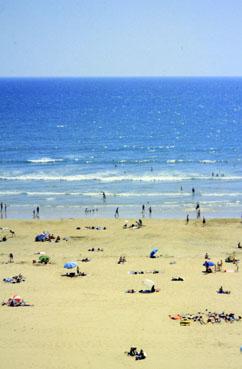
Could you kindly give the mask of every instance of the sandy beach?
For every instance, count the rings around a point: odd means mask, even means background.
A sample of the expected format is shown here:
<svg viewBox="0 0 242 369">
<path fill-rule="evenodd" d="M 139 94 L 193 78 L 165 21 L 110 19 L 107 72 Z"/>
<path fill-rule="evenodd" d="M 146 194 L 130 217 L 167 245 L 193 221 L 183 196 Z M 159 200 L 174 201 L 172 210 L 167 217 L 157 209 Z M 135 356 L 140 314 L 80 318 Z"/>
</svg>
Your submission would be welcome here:
<svg viewBox="0 0 242 369">
<path fill-rule="evenodd" d="M 147 368 L 185 368 L 238 369 L 241 365 L 240 347 L 242 343 L 241 322 L 202 325 L 193 321 L 190 326 L 180 326 L 179 321 L 170 320 L 168 314 L 185 313 L 196 313 L 204 310 L 242 314 L 241 271 L 228 273 L 220 272 L 204 275 L 203 270 L 204 255 L 207 251 L 211 259 L 216 262 L 235 252 L 240 260 L 242 251 L 237 248 L 237 243 L 241 241 L 242 225 L 239 220 L 227 219 L 209 220 L 204 228 L 199 221 L 191 221 L 187 226 L 184 221 L 144 219 L 144 227 L 137 229 L 122 229 L 123 219 L 114 220 L 106 219 L 71 219 L 69 220 L 44 221 L 2 220 L 1 227 L 8 227 L 16 232 L 16 236 L 0 243 L 0 266 L 1 300 L 5 300 L 16 293 L 35 306 L 14 308 L 1 305 L 1 323 L 0 368 L 19 369 L 25 368 L 66 369 L 129 368 L 137 366 Z M 79 262 L 80 270 L 88 274 L 84 277 L 72 278 L 60 277 L 65 271 L 62 266 L 68 261 L 77 261 L 87 256 L 92 260 L 87 263 Z M 132 288 L 138 290 L 144 288 L 143 282 L 145 278 L 152 279 L 161 292 L 152 294 L 126 294 L 126 290 Z M 138 362 L 124 354 L 132 346 L 145 349 L 148 359 Z M 34 242 L 35 235 L 45 230 L 61 237 L 61 242 Z M 39 257 L 34 253 L 43 251 L 50 256 L 52 264 L 34 266 L 32 260 Z M 13 276 L 20 273 L 26 277 L 26 281 L 19 284 L 3 283 L 3 278 Z M 146 271 L 159 270 L 160 274 L 129 275 L 128 271 Z M 231 295 L 220 295 L 215 292 L 221 285 L 227 290 L 231 290 Z M 148 257 L 153 247 L 159 248 L 158 258 L 152 259 Z M 82 228 L 94 225 L 106 226 L 107 230 L 91 230 Z M 123 265 L 116 264 L 120 255 L 126 255 L 127 262 Z M 173 276 L 180 276 L 185 280 L 181 282 L 170 281 Z M 9 252 L 14 254 L 14 263 L 7 263 Z M 103 252 L 88 252 L 88 248 L 103 248 Z M 224 264 L 224 268 L 234 270 L 234 264 Z"/>
</svg>

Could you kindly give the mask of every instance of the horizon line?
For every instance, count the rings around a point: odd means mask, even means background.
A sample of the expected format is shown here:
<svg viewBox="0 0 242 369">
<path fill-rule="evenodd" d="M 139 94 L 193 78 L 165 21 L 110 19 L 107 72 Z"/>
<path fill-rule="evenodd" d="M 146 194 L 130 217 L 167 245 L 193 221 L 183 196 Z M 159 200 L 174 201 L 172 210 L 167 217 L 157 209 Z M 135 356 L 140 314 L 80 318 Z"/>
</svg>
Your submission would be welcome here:
<svg viewBox="0 0 242 369">
<path fill-rule="evenodd" d="M 1 76 L 0 74 L 0 79 L 52 79 L 50 78 L 57 79 L 68 79 L 66 78 L 73 79 L 89 79 L 93 78 L 100 79 L 111 79 L 111 78 L 115 79 L 134 78 L 132 79 L 139 78 L 172 78 L 242 78 L 242 75 L 190 75 L 192 76 L 186 75 L 166 75 L 168 76 L 160 75 L 136 75 L 138 76 L 132 75 L 121 76 L 117 75 L 103 76 L 98 75 L 82 76 L 64 75 L 50 76 L 52 75 L 40 76 L 35 75 L 31 76 L 23 76 L 19 75 L 13 76 Z"/>
</svg>

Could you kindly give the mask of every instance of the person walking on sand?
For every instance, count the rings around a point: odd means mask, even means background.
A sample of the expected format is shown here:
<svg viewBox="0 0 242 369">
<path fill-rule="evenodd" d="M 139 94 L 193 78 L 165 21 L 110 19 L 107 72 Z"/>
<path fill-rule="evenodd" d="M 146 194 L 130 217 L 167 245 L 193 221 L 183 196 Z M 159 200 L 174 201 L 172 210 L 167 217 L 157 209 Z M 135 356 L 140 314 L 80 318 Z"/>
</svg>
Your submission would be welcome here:
<svg viewBox="0 0 242 369">
<path fill-rule="evenodd" d="M 149 210 L 149 215 L 151 218 L 152 214 L 152 207 L 150 205 Z"/>
<path fill-rule="evenodd" d="M 202 220 L 203 226 L 205 226 L 206 222 L 206 220 L 204 216 L 203 218 L 203 222 Z"/>
<path fill-rule="evenodd" d="M 189 222 L 189 214 L 187 214 L 186 219 L 186 224 L 190 223 Z"/>
<path fill-rule="evenodd" d="M 119 218 L 119 207 L 117 207 L 115 211 L 115 215 L 114 216 L 115 218 Z"/>
</svg>

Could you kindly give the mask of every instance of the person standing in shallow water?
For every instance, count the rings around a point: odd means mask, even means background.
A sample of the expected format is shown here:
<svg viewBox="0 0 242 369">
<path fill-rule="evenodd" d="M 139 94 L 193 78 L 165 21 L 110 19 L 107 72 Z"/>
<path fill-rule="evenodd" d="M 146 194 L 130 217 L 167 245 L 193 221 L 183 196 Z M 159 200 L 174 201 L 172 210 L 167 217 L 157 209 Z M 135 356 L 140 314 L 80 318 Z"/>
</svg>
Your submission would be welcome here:
<svg viewBox="0 0 242 369">
<path fill-rule="evenodd" d="M 39 217 L 39 206 L 37 206 L 36 211 L 36 215 L 38 219 Z"/>
<path fill-rule="evenodd" d="M 103 202 L 106 202 L 106 196 L 105 192 L 102 192 L 103 200 Z"/>
<path fill-rule="evenodd" d="M 117 218 L 119 218 L 119 209 L 117 206 L 114 217 Z"/>
</svg>

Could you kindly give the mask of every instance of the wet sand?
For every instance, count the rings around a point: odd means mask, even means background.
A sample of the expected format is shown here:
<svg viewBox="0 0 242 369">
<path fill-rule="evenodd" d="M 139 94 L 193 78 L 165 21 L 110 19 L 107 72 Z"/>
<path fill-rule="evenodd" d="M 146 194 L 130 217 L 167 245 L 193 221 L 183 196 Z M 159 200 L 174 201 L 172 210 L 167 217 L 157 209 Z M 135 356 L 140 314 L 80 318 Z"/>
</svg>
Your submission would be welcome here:
<svg viewBox="0 0 242 369">
<path fill-rule="evenodd" d="M 58 221 L 44 221 L 2 220 L 0 227 L 8 227 L 16 231 L 16 236 L 0 243 L 0 298 L 4 300 L 16 293 L 35 306 L 14 308 L 1 306 L 1 323 L 0 368 L 17 369 L 27 368 L 66 369 L 132 368 L 136 366 L 152 369 L 156 368 L 237 369 L 241 366 L 242 322 L 201 325 L 197 322 L 184 327 L 168 318 L 168 314 L 185 313 L 196 313 L 203 310 L 233 312 L 242 315 L 242 271 L 231 273 L 220 272 L 207 275 L 202 274 L 205 251 L 208 252 L 213 261 L 224 259 L 235 250 L 237 258 L 242 259 L 242 250 L 237 249 L 237 243 L 242 240 L 242 225 L 239 220 L 226 219 L 210 220 L 204 228 L 200 222 L 192 221 L 186 226 L 184 221 L 172 220 L 144 220 L 145 227 L 138 229 L 122 229 L 125 220 L 95 219 L 75 219 Z M 60 277 L 64 273 L 63 264 L 68 261 L 77 260 L 86 257 L 93 259 L 88 263 L 79 263 L 80 270 L 89 274 L 85 277 L 72 278 Z M 143 282 L 145 278 L 152 279 L 160 289 L 159 293 L 145 295 L 124 293 L 129 287 L 138 290 L 144 287 Z M 69 241 L 36 243 L 33 237 L 44 230 L 62 237 L 68 237 Z M 124 354 L 131 346 L 144 349 L 148 356 L 146 360 L 138 362 Z M 44 250 L 54 264 L 42 266 L 33 266 L 32 260 L 39 257 L 33 253 Z M 26 278 L 26 282 L 19 284 L 8 284 L 1 281 L 5 277 L 10 277 L 21 272 Z M 106 226 L 108 230 L 76 230 L 77 226 L 83 227 L 89 225 L 99 225 Z M 137 270 L 150 271 L 155 269 L 160 270 L 160 274 L 131 275 L 127 272 Z M 153 247 L 158 247 L 160 257 L 155 259 L 148 258 L 149 253 Z M 231 295 L 219 295 L 215 292 L 221 285 L 227 290 L 231 290 Z M 123 265 L 116 264 L 120 255 L 126 255 L 127 263 Z M 182 276 L 185 282 L 171 282 L 173 276 Z M 87 252 L 91 247 L 104 248 L 104 252 Z M 14 263 L 6 264 L 10 251 L 14 256 Z M 235 269 L 232 264 L 225 264 L 226 269 Z"/>
</svg>

